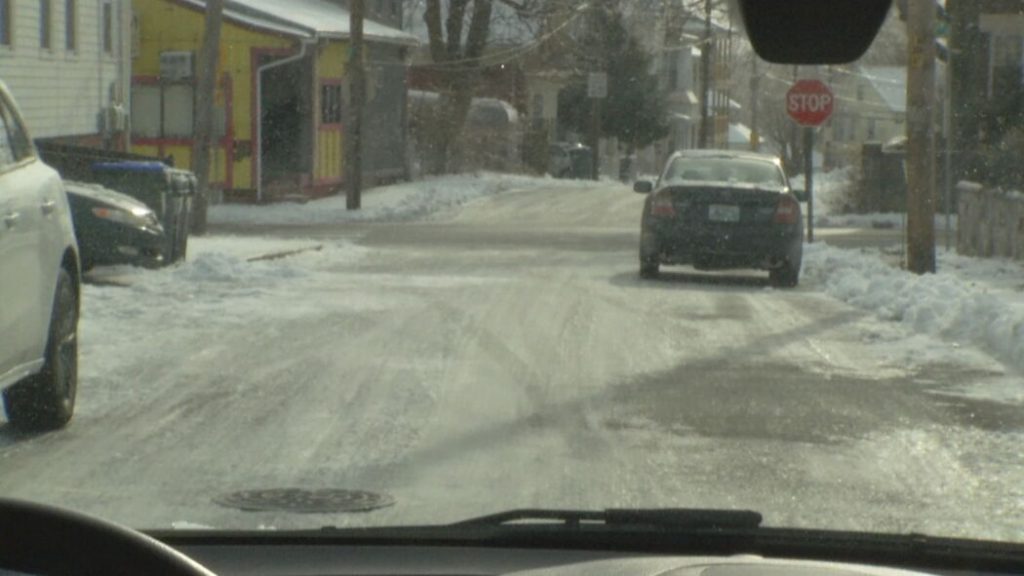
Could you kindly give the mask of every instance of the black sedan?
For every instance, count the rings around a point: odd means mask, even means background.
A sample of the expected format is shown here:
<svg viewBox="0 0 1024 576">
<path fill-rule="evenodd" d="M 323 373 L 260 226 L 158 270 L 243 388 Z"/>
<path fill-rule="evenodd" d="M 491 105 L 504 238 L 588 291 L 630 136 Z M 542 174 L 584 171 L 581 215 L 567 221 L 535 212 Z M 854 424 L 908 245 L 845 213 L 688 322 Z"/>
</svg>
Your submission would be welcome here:
<svg viewBox="0 0 1024 576">
<path fill-rule="evenodd" d="M 639 257 L 641 276 L 650 278 L 658 274 L 660 265 L 691 265 L 700 270 L 751 268 L 768 270 L 771 284 L 789 288 L 798 284 L 802 258 L 803 221 L 798 200 L 791 190 L 778 158 L 768 155 L 731 151 L 701 150 L 677 152 L 670 157 L 656 186 L 648 181 L 638 181 L 634 186 L 635 191 L 648 194 L 643 211 Z"/>
<path fill-rule="evenodd" d="M 71 208 L 76 238 L 79 246 L 83 271 L 95 266 L 123 264 L 157 267 L 165 262 L 166 235 L 155 213 L 143 203 L 131 197 L 98 185 L 65 181 L 65 187 Z"/>
</svg>

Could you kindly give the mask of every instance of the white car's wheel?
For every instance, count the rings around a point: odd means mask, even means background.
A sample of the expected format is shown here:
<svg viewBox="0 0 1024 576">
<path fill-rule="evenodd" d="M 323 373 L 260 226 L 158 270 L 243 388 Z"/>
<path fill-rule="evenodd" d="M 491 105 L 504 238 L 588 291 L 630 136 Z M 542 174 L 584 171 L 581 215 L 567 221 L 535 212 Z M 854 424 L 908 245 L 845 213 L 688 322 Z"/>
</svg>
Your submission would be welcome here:
<svg viewBox="0 0 1024 576">
<path fill-rule="evenodd" d="M 52 313 L 44 366 L 39 374 L 32 376 L 4 391 L 4 404 L 8 420 L 17 427 L 30 430 L 46 430 L 60 428 L 70 420 L 73 414 L 77 389 L 77 372 L 78 350 L 77 346 L 78 294 L 71 274 L 63 268 L 59 272 Z"/>
</svg>

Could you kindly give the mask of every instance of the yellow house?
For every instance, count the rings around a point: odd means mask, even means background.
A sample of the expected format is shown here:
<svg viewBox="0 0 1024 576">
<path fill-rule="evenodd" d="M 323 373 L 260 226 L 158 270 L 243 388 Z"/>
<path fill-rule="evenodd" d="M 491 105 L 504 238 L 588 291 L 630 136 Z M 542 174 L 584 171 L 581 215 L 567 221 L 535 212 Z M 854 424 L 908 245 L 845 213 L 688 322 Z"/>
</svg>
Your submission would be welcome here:
<svg viewBox="0 0 1024 576">
<path fill-rule="evenodd" d="M 345 88 L 349 14 L 342 5 L 324 0 L 226 0 L 222 32 L 215 104 L 211 184 L 231 200 L 260 202 L 291 194 L 319 196 L 332 193 L 343 185 Z M 190 167 L 196 60 L 202 42 L 205 14 L 205 0 L 133 0 L 133 69 L 131 106 L 132 152 L 172 158 L 176 166 Z M 414 36 L 373 21 L 364 22 L 364 33 L 372 57 L 376 52 L 395 55 L 398 70 L 404 70 L 406 47 L 417 44 Z M 404 122 L 405 95 L 383 102 L 396 110 L 379 112 L 381 105 L 369 108 L 368 114 L 380 114 L 385 121 Z M 404 125 L 390 132 L 404 134 Z M 400 88 L 404 93 L 404 72 Z"/>
</svg>

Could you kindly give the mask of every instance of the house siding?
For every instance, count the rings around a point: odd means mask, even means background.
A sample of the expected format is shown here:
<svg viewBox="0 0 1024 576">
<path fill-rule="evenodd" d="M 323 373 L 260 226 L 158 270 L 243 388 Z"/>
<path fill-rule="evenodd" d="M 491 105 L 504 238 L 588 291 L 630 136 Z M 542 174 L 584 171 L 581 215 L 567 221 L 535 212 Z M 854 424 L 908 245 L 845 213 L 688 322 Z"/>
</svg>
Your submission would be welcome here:
<svg viewBox="0 0 1024 576">
<path fill-rule="evenodd" d="M 52 5 L 51 50 L 40 48 L 39 0 L 13 0 L 13 41 L 10 47 L 0 48 L 0 77 L 12 91 L 35 138 L 53 138 L 70 139 L 100 135 L 101 110 L 116 102 L 123 102 L 125 94 L 121 73 L 127 74 L 127 64 L 119 68 L 118 58 L 122 57 L 126 24 L 128 0 L 77 0 L 77 51 L 65 51 L 65 0 L 54 0 Z M 113 40 L 114 54 L 105 54 L 102 49 L 101 12 L 103 3 L 112 3 L 114 20 Z"/>
<path fill-rule="evenodd" d="M 225 106 L 226 87 L 230 90 L 232 116 L 230 123 L 235 143 L 251 151 L 253 134 L 252 117 L 253 113 L 252 52 L 253 48 L 276 49 L 288 51 L 294 48 L 294 41 L 288 38 L 263 33 L 225 21 L 222 29 L 220 63 L 217 74 L 218 84 L 215 95 L 215 106 Z M 138 21 L 139 49 L 134 71 L 136 84 L 157 81 L 160 71 L 160 53 L 168 51 L 189 51 L 197 54 L 203 38 L 205 13 L 189 6 L 166 0 L 134 0 Z M 234 155 L 229 177 L 228 154 L 224 146 L 215 146 L 211 167 L 211 181 L 225 186 L 230 179 L 231 189 L 253 189 L 251 154 L 239 150 Z M 132 146 L 134 152 L 162 157 L 173 156 L 176 166 L 191 167 L 191 137 L 170 142 L 151 143 L 141 139 Z"/>
<path fill-rule="evenodd" d="M 273 55 L 275 59 L 287 57 L 300 51 L 299 40 L 225 19 L 222 30 L 214 105 L 224 111 L 225 126 L 223 138 L 214 145 L 211 168 L 211 183 L 230 193 L 230 198 L 248 201 L 255 200 L 254 166 L 256 107 L 256 60 L 259 55 Z M 341 123 L 321 126 L 320 88 L 323 84 L 343 85 L 349 44 L 343 40 L 333 40 L 308 49 L 307 60 L 311 69 L 310 85 L 300 87 L 310 107 L 309 122 L 295 128 L 308 133 L 311 151 L 308 158 L 302 158 L 299 172 L 309 180 L 295 184 L 307 193 L 322 194 L 335 190 L 343 181 L 344 159 L 344 133 Z M 160 53 L 168 51 L 198 52 L 203 40 L 204 12 L 188 4 L 174 0 L 133 0 L 138 22 L 139 50 L 134 62 L 134 85 L 138 86 L 159 84 Z M 172 156 L 176 165 L 186 167 L 191 165 L 192 138 L 191 133 L 175 137 L 137 138 L 133 143 L 133 152 L 163 157 Z M 191 80 L 178 83 L 189 86 Z"/>
</svg>

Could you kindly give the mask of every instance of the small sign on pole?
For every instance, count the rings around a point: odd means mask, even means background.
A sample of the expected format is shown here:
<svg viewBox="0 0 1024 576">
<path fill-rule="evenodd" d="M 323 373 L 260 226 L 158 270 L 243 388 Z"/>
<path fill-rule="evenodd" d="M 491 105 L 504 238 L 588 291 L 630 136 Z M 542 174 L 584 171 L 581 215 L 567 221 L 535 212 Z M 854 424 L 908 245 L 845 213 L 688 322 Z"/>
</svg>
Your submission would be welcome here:
<svg viewBox="0 0 1024 576">
<path fill-rule="evenodd" d="M 588 77 L 588 97 L 591 98 L 602 99 L 607 97 L 608 77 L 606 72 L 591 72 Z"/>
</svg>

